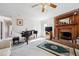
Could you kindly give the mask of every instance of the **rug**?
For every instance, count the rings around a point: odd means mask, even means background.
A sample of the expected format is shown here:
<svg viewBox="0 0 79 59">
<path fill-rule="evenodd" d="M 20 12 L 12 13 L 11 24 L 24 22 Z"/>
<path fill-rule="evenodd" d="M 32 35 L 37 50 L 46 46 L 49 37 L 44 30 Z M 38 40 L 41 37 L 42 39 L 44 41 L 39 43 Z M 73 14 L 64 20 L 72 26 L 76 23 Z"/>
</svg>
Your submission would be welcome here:
<svg viewBox="0 0 79 59">
<path fill-rule="evenodd" d="M 69 48 L 64 47 L 50 42 L 44 41 L 46 42 L 43 42 L 36 47 L 38 47 L 44 50 L 49 52 L 58 56 L 62 55 L 65 56 L 69 56 L 70 55 Z"/>
</svg>

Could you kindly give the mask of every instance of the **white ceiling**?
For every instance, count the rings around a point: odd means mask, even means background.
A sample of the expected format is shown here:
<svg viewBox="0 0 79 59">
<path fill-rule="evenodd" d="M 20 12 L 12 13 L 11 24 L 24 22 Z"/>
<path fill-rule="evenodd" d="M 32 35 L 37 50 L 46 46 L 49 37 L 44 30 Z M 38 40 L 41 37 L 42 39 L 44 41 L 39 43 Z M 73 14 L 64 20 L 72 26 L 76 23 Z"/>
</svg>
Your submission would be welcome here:
<svg viewBox="0 0 79 59">
<path fill-rule="evenodd" d="M 41 10 L 40 6 L 38 6 L 34 8 L 32 8 L 32 5 L 35 5 L 32 3 L 0 3 L 0 15 L 8 16 L 11 17 L 9 16 L 14 17 L 14 16 L 17 17 L 19 15 L 27 19 L 36 19 L 40 20 L 53 17 L 57 15 L 61 14 L 70 10 L 71 10 L 75 9 L 79 7 L 79 3 L 57 3 L 57 8 L 55 9 L 48 7 L 47 8 L 46 12 L 42 13 Z"/>
</svg>

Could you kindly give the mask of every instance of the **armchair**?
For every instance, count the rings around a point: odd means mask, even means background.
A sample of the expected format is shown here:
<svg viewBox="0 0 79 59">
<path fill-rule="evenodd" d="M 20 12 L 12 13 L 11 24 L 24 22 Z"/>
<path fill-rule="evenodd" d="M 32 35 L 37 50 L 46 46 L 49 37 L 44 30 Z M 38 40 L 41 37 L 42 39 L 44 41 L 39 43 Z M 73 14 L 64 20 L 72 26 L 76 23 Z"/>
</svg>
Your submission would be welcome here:
<svg viewBox="0 0 79 59">
<path fill-rule="evenodd" d="M 0 56 L 9 56 L 11 53 L 11 41 L 7 40 L 3 40 L 1 41 L 0 42 Z"/>
</svg>

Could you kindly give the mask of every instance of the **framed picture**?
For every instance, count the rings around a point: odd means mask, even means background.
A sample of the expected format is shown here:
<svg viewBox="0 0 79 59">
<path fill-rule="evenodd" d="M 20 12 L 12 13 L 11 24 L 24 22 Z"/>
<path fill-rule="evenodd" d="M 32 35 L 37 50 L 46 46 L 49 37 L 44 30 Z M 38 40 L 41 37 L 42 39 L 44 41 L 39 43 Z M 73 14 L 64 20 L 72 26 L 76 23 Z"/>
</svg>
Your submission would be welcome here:
<svg viewBox="0 0 79 59">
<path fill-rule="evenodd" d="M 23 26 L 23 19 L 17 19 L 17 25 L 19 26 Z"/>
</svg>

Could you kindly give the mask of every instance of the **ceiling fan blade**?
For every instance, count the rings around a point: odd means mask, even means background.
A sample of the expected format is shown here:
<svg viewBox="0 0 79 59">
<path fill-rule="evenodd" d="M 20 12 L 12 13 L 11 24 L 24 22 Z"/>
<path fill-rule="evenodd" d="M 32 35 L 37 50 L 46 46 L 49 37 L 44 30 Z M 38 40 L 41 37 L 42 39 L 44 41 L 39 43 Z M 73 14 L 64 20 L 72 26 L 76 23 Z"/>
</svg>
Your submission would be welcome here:
<svg viewBox="0 0 79 59">
<path fill-rule="evenodd" d="M 50 3 L 49 6 L 53 8 L 56 8 L 58 6 L 52 3 Z"/>
<path fill-rule="evenodd" d="M 45 6 L 46 5 L 42 4 L 42 12 L 46 11 L 45 10 Z"/>
<path fill-rule="evenodd" d="M 31 7 L 35 7 L 41 4 L 39 4 L 39 3 L 34 5 Z"/>
</svg>

